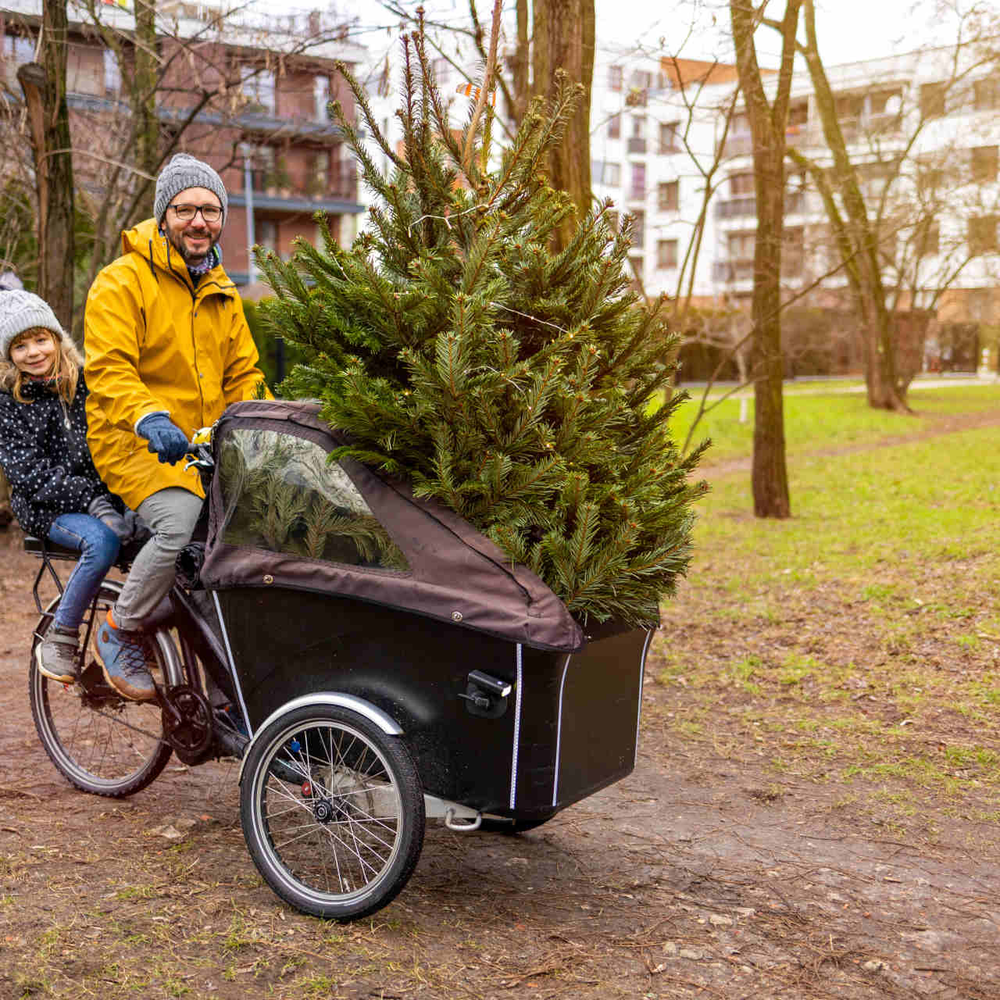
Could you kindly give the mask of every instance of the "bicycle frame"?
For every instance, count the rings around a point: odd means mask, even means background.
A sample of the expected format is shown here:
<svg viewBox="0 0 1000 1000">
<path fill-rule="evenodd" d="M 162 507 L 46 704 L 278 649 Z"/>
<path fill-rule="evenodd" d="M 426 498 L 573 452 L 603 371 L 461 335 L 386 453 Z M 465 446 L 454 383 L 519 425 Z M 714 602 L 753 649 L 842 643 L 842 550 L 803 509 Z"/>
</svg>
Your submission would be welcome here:
<svg viewBox="0 0 1000 1000">
<path fill-rule="evenodd" d="M 206 685 L 197 665 L 199 659 L 218 681 L 218 673 L 228 680 L 225 653 L 184 588 L 175 582 L 166 599 L 150 618 L 148 632 L 166 632 L 171 626 L 175 627 L 180 650 L 169 633 L 160 648 L 165 655 L 164 678 L 166 690 L 187 684 L 206 696 Z M 25 538 L 25 550 L 40 557 L 41 563 L 32 587 L 32 595 L 39 616 L 51 619 L 54 600 L 44 604 L 40 591 L 41 582 L 48 576 L 62 596 L 64 586 L 54 561 L 74 562 L 80 553 L 31 536 Z M 97 595 L 83 618 L 84 630 L 81 643 L 81 656 L 88 647 L 93 633 Z M 129 564 L 121 560 L 118 565 L 124 572 Z"/>
</svg>

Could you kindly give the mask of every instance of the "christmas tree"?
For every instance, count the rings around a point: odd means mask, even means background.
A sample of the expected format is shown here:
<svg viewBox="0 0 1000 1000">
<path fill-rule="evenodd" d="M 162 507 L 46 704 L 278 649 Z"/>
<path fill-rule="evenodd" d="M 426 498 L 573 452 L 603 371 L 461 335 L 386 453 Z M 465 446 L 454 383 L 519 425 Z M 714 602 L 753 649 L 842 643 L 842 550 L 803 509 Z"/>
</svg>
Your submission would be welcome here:
<svg viewBox="0 0 1000 1000">
<path fill-rule="evenodd" d="M 677 345 L 655 303 L 647 307 L 630 291 L 626 268 L 630 244 L 628 223 L 616 234 L 608 223 L 609 201 L 580 220 L 568 245 L 554 250 L 555 231 L 573 210 L 568 198 L 545 182 L 545 157 L 560 137 L 577 95 L 563 84 L 551 105 L 535 102 L 497 165 L 488 162 L 492 112 L 481 99 L 461 130 L 452 129 L 418 33 L 404 40 L 403 151 L 397 156 L 374 120 L 365 94 L 346 71 L 364 125 L 394 167 L 385 177 L 338 106 L 334 111 L 370 188 L 379 197 L 367 230 L 346 250 L 327 231 L 320 248 L 299 239 L 290 262 L 262 253 L 260 263 L 277 295 L 264 306 L 265 323 L 302 349 L 306 358 L 281 386 L 285 395 L 320 399 L 323 419 L 349 433 L 354 444 L 339 451 L 391 476 L 406 477 L 419 497 L 433 498 L 457 512 L 547 583 L 580 621 L 617 617 L 635 626 L 656 624 L 660 597 L 670 594 L 689 561 L 693 503 L 707 487 L 690 479 L 701 449 L 681 459 L 668 430 L 669 416 L 685 396 L 669 391 Z"/>
</svg>

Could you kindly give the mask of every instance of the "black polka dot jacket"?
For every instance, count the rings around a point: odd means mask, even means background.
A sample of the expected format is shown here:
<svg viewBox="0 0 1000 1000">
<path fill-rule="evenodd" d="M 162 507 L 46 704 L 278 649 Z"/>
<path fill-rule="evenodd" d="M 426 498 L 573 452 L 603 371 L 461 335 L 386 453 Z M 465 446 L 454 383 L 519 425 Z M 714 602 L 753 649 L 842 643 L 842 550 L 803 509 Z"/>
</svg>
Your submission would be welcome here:
<svg viewBox="0 0 1000 1000">
<path fill-rule="evenodd" d="M 110 495 L 93 465 L 86 439 L 86 386 L 82 371 L 73 402 L 67 409 L 57 395 L 39 383 L 26 383 L 21 393 L 30 403 L 17 401 L 9 391 L 0 391 L 0 463 L 11 485 L 11 507 L 23 531 L 45 538 L 54 519 L 64 513 L 85 513 L 92 500 L 101 495 L 108 495 L 119 509 L 120 501 Z"/>
</svg>

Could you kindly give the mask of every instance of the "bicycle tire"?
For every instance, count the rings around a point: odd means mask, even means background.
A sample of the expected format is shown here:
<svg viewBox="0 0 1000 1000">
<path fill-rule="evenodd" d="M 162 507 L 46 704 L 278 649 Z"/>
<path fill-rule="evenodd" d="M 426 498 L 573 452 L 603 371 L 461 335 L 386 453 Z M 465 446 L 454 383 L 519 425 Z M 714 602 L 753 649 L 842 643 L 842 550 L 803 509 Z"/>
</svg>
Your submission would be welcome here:
<svg viewBox="0 0 1000 1000">
<path fill-rule="evenodd" d="M 52 624 L 53 617 L 47 613 L 38 623 L 32 648 L 28 676 L 30 701 L 35 727 L 42 744 L 55 767 L 72 785 L 85 792 L 115 798 L 126 797 L 148 786 L 162 771 L 171 756 L 171 748 L 162 738 L 162 714 L 156 702 L 136 702 L 122 698 L 101 682 L 104 695 L 90 696 L 80 682 L 68 685 L 46 678 L 37 668 L 35 649 Z M 121 584 L 106 581 L 102 585 L 90 611 L 96 616 L 105 615 L 117 597 Z M 167 636 L 157 633 L 153 637 L 153 648 L 162 673 L 165 654 L 161 644 L 171 642 Z M 99 672 L 100 668 L 92 655 L 96 628 L 91 631 L 90 647 L 84 655 L 84 671 Z M 58 597 L 47 610 L 53 614 L 58 606 Z"/>
<path fill-rule="evenodd" d="M 277 895 L 298 910 L 319 917 L 348 921 L 367 915 L 389 904 L 408 881 L 422 850 L 426 813 L 420 781 L 410 751 L 402 738 L 389 736 L 360 714 L 333 705 L 300 706 L 275 719 L 255 738 L 247 757 L 241 784 L 241 820 L 248 850 L 260 874 Z"/>
</svg>

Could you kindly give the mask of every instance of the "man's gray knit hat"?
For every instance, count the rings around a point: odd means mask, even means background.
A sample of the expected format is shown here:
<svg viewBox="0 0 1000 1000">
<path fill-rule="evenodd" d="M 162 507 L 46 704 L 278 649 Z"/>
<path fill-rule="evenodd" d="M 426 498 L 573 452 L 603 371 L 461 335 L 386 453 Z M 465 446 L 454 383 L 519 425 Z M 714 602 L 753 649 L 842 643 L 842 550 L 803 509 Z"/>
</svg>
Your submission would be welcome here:
<svg viewBox="0 0 1000 1000">
<path fill-rule="evenodd" d="M 177 153 L 163 168 L 157 178 L 154 200 L 154 215 L 158 224 L 162 222 L 167 209 L 175 196 L 188 188 L 201 187 L 210 190 L 219 198 L 225 219 L 228 209 L 227 192 L 219 174 L 209 165 L 186 153 Z"/>
<path fill-rule="evenodd" d="M 49 305 L 40 297 L 30 292 L 22 290 L 0 291 L 0 359 L 9 360 L 10 347 L 18 335 L 32 328 L 39 327 L 55 332 L 65 343 L 68 339 Z"/>
</svg>

